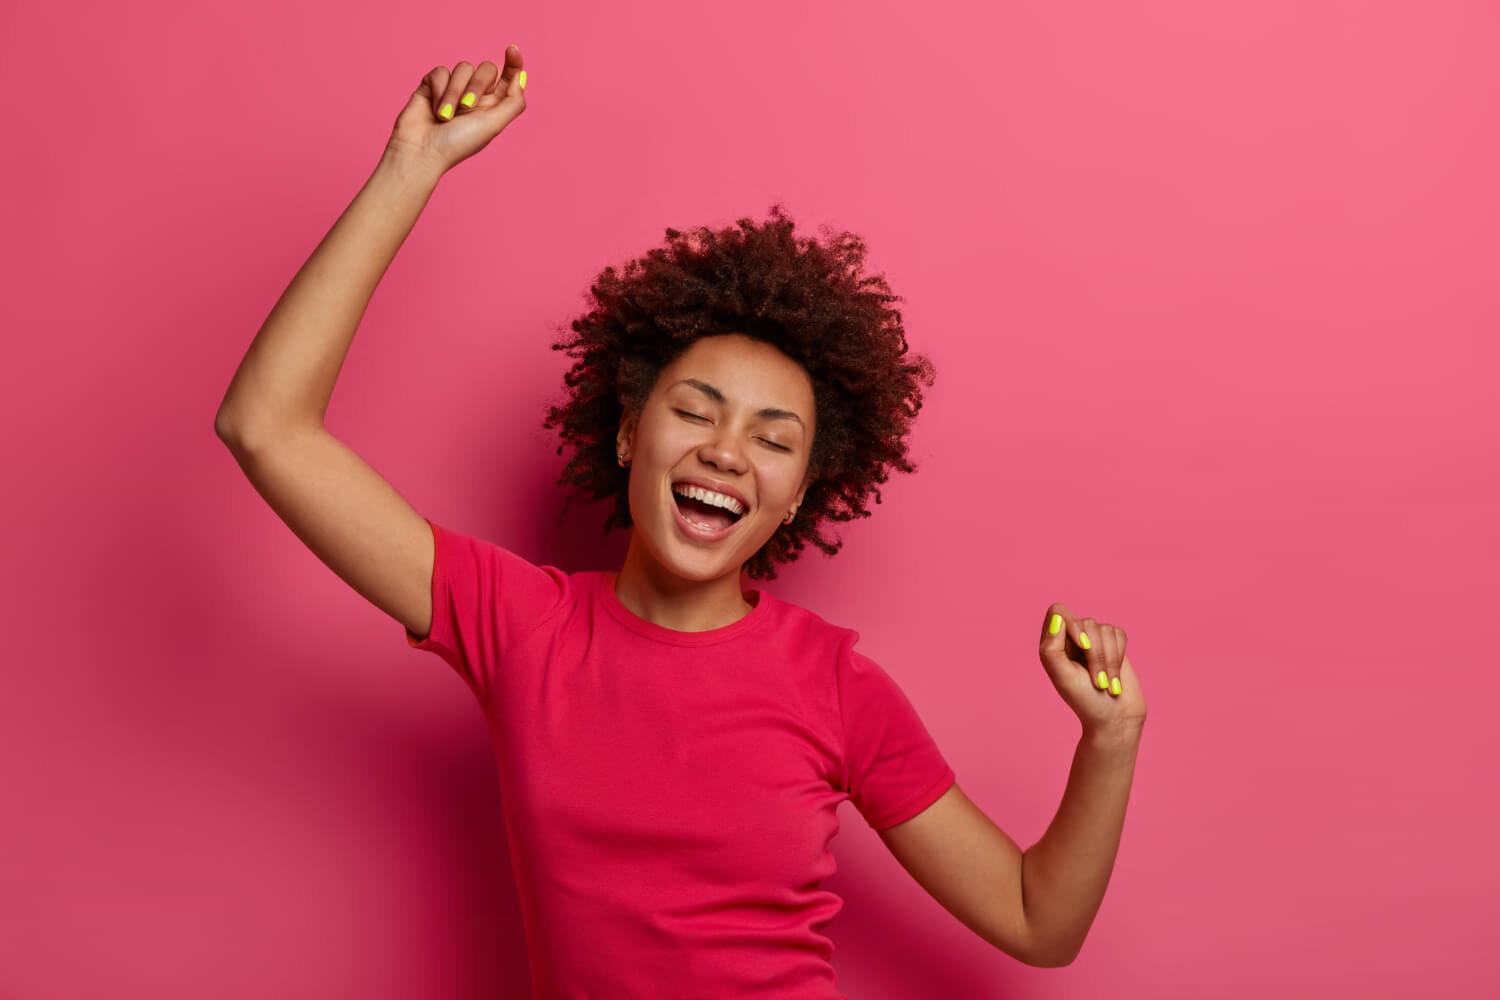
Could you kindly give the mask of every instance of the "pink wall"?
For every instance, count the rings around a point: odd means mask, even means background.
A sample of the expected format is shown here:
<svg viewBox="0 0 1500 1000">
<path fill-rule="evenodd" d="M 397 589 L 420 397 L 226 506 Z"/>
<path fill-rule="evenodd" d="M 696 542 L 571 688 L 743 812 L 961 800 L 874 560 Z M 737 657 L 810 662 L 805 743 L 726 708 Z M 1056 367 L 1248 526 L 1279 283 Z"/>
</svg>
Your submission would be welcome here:
<svg viewBox="0 0 1500 1000">
<path fill-rule="evenodd" d="M 903 684 L 973 799 L 1024 847 L 1042 835 L 1061 798 L 1078 729 L 1034 651 L 1039 617 L 1052 600 L 1125 628 L 1150 711 L 1114 879 L 1081 957 L 1066 969 L 1031 969 L 992 949 L 924 894 L 847 805 L 832 888 L 847 899 L 833 930 L 841 987 L 855 1000 L 920 997 L 1482 997 L 1500 989 L 1491 940 L 1496 893 L 1495 576 L 1500 498 L 1496 469 L 1500 78 L 1494 59 L 1500 13 L 1483 3 L 1020 3 L 980 16 L 972 3 L 418 5 L 25 3 L 2 17 L 5 218 L 5 677 L 0 702 L 0 998 L 520 997 L 529 982 L 483 719 L 460 679 L 319 563 L 254 492 L 210 426 L 235 365 L 284 287 L 366 179 L 407 95 L 432 65 L 496 58 L 517 41 L 529 65 L 528 111 L 488 149 L 446 177 L 370 305 L 335 394 L 328 424 L 429 517 L 571 569 L 617 567 L 625 539 L 595 546 L 602 507 L 554 525 L 559 460 L 539 422 L 566 362 L 547 347 L 599 270 L 660 243 L 665 226 L 722 225 L 783 200 L 808 235 L 824 222 L 861 233 L 903 303 L 909 337 L 939 368 L 915 437 L 916 476 L 898 477 L 834 561 L 812 554 L 770 587 L 863 634 L 862 648 Z"/>
</svg>

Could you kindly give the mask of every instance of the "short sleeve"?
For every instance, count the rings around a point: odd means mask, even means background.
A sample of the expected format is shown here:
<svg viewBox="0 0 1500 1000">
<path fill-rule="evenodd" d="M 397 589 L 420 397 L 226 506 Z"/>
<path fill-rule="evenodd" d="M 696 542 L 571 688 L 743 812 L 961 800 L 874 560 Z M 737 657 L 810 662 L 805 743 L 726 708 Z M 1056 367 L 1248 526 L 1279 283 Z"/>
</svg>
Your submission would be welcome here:
<svg viewBox="0 0 1500 1000">
<path fill-rule="evenodd" d="M 850 799 L 872 829 L 879 831 L 908 820 L 929 807 L 954 784 L 956 777 L 903 691 L 878 664 L 851 648 L 858 634 L 851 632 L 850 640 L 842 644 L 838 669 L 839 695 L 845 751 L 844 774 Z"/>
<path fill-rule="evenodd" d="M 503 664 L 507 651 L 570 604 L 572 587 L 566 572 L 551 566 L 538 566 L 494 543 L 443 528 L 425 518 L 433 533 L 435 552 L 431 589 L 433 616 L 429 634 L 422 638 L 404 628 L 407 646 L 436 653 L 462 676 L 483 702 L 488 697 L 491 681 Z"/>
</svg>

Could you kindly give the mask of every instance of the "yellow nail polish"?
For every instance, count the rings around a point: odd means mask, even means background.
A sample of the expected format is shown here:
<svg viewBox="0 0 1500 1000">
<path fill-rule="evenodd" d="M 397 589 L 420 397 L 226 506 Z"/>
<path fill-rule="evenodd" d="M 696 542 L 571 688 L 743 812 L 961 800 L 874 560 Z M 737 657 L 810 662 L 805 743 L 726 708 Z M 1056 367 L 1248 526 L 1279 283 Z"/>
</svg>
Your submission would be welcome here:
<svg viewBox="0 0 1500 1000">
<path fill-rule="evenodd" d="M 474 106 L 476 100 L 476 96 L 472 91 L 464 95 L 460 103 L 464 106 L 470 108 Z"/>
<path fill-rule="evenodd" d="M 1082 648 L 1086 650 L 1091 648 L 1091 643 L 1085 632 L 1080 632 L 1080 644 Z"/>
<path fill-rule="evenodd" d="M 445 120 L 451 119 L 454 111 L 454 106 L 451 104 L 444 104 L 439 111 L 439 117 Z"/>
<path fill-rule="evenodd" d="M 524 90 L 527 85 L 527 72 L 523 68 L 519 75 L 519 81 L 520 87 Z"/>
<path fill-rule="evenodd" d="M 1048 633 L 1054 635 L 1058 633 L 1061 625 L 1061 619 L 1060 615 L 1054 613 L 1051 617 L 1048 628 Z"/>
<path fill-rule="evenodd" d="M 1121 694 L 1121 685 L 1118 678 L 1113 678 L 1110 683 L 1110 690 L 1112 695 L 1117 696 Z"/>
<path fill-rule="evenodd" d="M 1108 688 L 1108 680 L 1107 673 L 1101 669 L 1096 678 L 1096 683 L 1099 689 L 1104 690 Z"/>
</svg>

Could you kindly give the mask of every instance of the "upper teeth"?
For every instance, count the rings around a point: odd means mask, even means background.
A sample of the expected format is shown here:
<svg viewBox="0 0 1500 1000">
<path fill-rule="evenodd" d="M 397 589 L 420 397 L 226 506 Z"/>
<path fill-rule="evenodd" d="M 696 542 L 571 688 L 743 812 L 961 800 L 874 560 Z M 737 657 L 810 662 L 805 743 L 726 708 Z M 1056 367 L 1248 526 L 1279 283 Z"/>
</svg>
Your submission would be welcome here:
<svg viewBox="0 0 1500 1000">
<path fill-rule="evenodd" d="M 736 514 L 742 514 L 745 508 L 741 503 L 732 497 L 689 484 L 677 484 L 672 487 L 674 492 L 714 506 L 724 508 Z"/>
</svg>

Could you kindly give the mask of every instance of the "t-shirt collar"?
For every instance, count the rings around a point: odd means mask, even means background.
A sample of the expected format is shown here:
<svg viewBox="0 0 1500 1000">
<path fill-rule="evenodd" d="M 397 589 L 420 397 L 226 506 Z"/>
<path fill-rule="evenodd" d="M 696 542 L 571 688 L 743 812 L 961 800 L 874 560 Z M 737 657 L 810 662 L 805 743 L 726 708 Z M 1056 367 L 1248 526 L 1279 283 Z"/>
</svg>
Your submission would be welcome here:
<svg viewBox="0 0 1500 1000">
<path fill-rule="evenodd" d="M 649 639 L 677 646 L 700 646 L 713 644 L 735 638 L 756 627 L 769 616 L 771 603 L 775 599 L 762 589 L 741 591 L 753 606 L 750 612 L 740 619 L 726 626 L 702 631 L 682 631 L 668 628 L 641 618 L 623 604 L 615 592 L 616 570 L 599 573 L 598 586 L 600 601 L 608 613 L 627 628 Z"/>
</svg>

